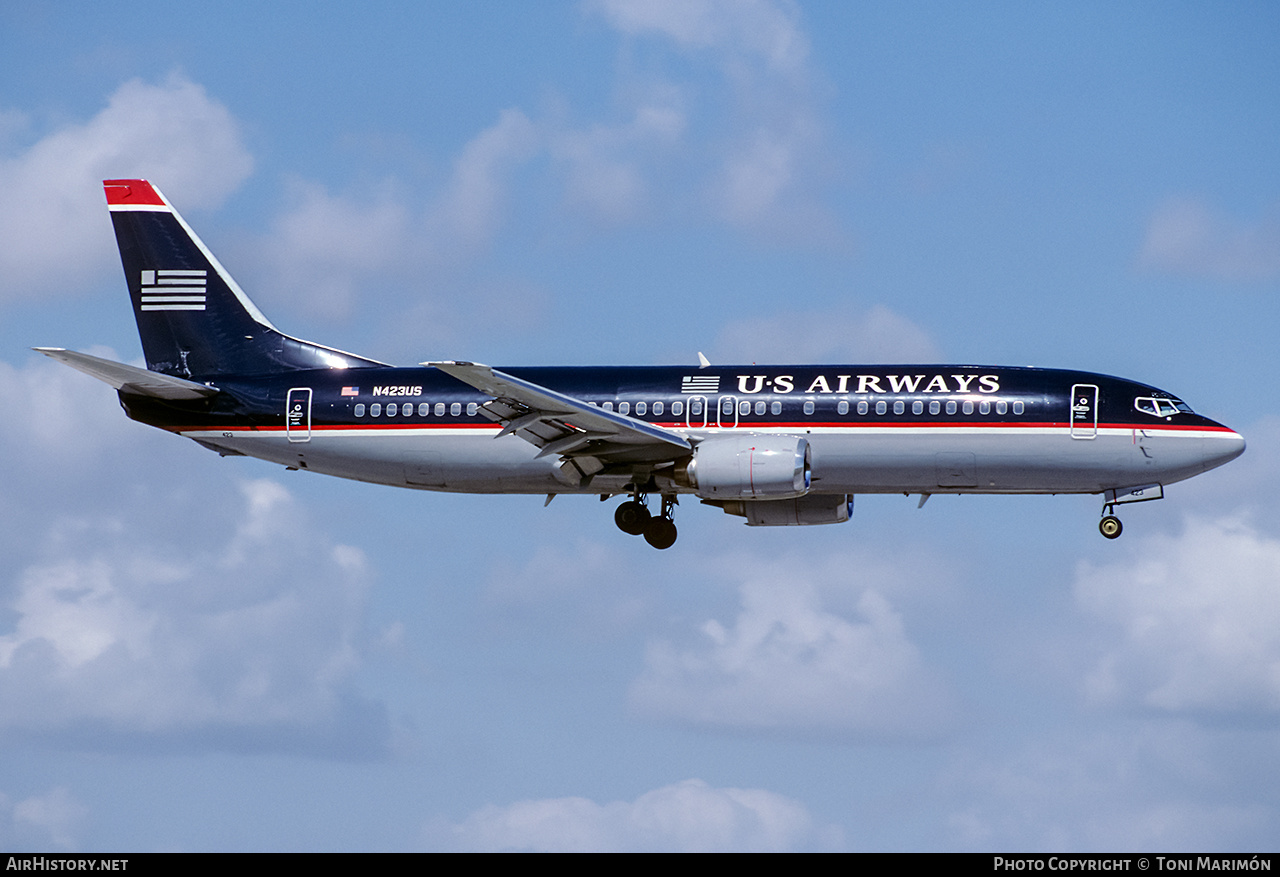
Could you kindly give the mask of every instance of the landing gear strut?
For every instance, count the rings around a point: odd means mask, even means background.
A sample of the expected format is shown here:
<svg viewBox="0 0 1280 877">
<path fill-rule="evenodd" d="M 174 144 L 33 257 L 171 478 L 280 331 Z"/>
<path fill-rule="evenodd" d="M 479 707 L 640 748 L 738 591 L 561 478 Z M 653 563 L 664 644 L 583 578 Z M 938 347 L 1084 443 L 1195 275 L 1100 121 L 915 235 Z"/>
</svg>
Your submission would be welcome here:
<svg viewBox="0 0 1280 877">
<path fill-rule="evenodd" d="M 666 549 L 675 543 L 678 534 L 673 519 L 673 509 L 677 501 L 675 495 L 663 495 L 661 513 L 657 516 L 652 515 L 646 505 L 647 496 L 637 490 L 632 495 L 631 499 L 621 504 L 615 512 L 615 522 L 622 531 L 631 535 L 642 535 L 649 544 L 658 549 Z"/>
<path fill-rule="evenodd" d="M 660 516 L 651 518 L 647 523 L 643 532 L 644 539 L 653 547 L 661 550 L 671 547 L 677 539 L 677 529 L 672 518 L 675 501 L 674 495 L 663 495 L 662 500 L 662 511 Z"/>
</svg>

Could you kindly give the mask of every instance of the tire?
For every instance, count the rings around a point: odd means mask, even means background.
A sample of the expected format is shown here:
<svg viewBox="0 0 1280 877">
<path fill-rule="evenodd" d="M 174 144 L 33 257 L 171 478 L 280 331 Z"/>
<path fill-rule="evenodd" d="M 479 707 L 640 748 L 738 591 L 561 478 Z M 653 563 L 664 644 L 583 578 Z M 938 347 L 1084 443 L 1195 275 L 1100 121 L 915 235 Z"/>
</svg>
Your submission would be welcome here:
<svg viewBox="0 0 1280 877">
<path fill-rule="evenodd" d="M 675 543 L 678 534 L 675 524 L 669 518 L 657 517 L 650 520 L 644 530 L 643 534 L 646 541 L 653 547 L 660 550 L 671 547 Z"/>
<path fill-rule="evenodd" d="M 1104 537 L 1110 539 L 1116 539 L 1121 535 L 1123 528 L 1121 521 L 1116 517 L 1112 515 L 1107 515 L 1102 518 L 1099 524 L 1099 530 Z"/>
<path fill-rule="evenodd" d="M 651 521 L 651 515 L 647 508 L 638 501 L 632 500 L 621 504 L 615 511 L 615 522 L 619 529 L 631 535 L 640 535 L 645 532 L 646 525 Z"/>
</svg>

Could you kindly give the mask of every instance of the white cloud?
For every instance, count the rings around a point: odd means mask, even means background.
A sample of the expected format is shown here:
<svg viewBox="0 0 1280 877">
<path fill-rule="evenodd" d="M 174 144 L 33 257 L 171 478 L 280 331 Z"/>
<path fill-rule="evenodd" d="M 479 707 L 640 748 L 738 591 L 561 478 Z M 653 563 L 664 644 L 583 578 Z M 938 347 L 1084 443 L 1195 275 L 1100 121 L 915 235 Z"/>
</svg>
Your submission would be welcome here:
<svg viewBox="0 0 1280 877">
<path fill-rule="evenodd" d="M 1253 846 L 1275 821 L 1275 808 L 1270 804 L 1273 772 L 1266 760 L 1270 745 L 1243 747 L 1252 756 L 1262 756 L 1258 778 L 1248 781 L 1221 765 L 1239 759 L 1243 752 L 1224 758 L 1195 730 L 1168 724 L 1143 724 L 1109 732 L 1039 733 L 1011 750 L 980 759 L 969 759 L 944 772 L 935 795 L 942 800 L 949 848 L 1001 851 L 1132 849 L 1212 850 Z"/>
<path fill-rule="evenodd" d="M 1151 218 L 1138 258 L 1139 264 L 1149 270 L 1218 280 L 1252 282 L 1272 280 L 1280 276 L 1280 212 L 1275 210 L 1251 224 L 1214 210 L 1196 199 L 1182 198 L 1170 200 L 1159 206 Z"/>
<path fill-rule="evenodd" d="M 883 305 L 876 305 L 859 315 L 810 312 L 785 313 L 772 316 L 741 319 L 728 324 L 721 330 L 711 348 L 712 361 L 717 363 L 740 362 L 805 363 L 836 362 L 936 362 L 939 358 L 938 350 L 926 331 Z"/>
<path fill-rule="evenodd" d="M 709 209 L 729 224 L 805 242 L 834 239 L 836 223 L 823 205 L 816 176 L 831 167 L 813 92 L 816 77 L 808 62 L 809 48 L 795 4 L 765 0 L 694 0 L 690 2 L 646 2 L 638 0 L 605 0 L 591 5 L 619 32 L 632 37 L 656 37 L 670 41 L 684 53 L 711 56 L 732 94 L 716 98 L 716 106 L 706 114 L 716 116 L 731 106 L 727 127 L 713 148 L 715 166 L 702 181 Z"/>
<path fill-rule="evenodd" d="M 567 125 L 550 127 L 550 152 L 565 168 L 566 199 L 571 205 L 585 209 L 591 216 L 617 222 L 631 218 L 643 207 L 650 194 L 646 174 L 655 157 L 667 155 L 679 145 L 686 128 L 686 114 L 674 89 L 666 89 L 637 105 L 630 120 L 617 125 L 597 124 L 580 130 Z"/>
<path fill-rule="evenodd" d="M 627 561 L 625 552 L 619 543 L 606 545 L 579 539 L 541 545 L 518 566 L 508 561 L 496 563 L 487 590 L 487 601 L 497 614 L 526 631 L 533 624 L 540 630 L 555 630 L 558 635 L 595 640 L 609 639 L 631 628 L 651 610 L 654 602 L 651 583 Z M 609 588 L 600 588 L 600 582 L 609 582 Z"/>
<path fill-rule="evenodd" d="M 1119 636 L 1109 638 L 1086 680 L 1087 693 L 1100 700 L 1136 703 L 1154 711 L 1175 713 L 1280 715 L 1280 541 L 1237 519 L 1204 520 L 1189 518 L 1179 536 L 1155 536 L 1136 542 L 1126 559 L 1102 566 L 1082 564 L 1076 572 L 1075 594 L 1080 607 L 1118 628 Z"/>
<path fill-rule="evenodd" d="M 599 0 L 592 6 L 597 7 L 615 29 L 632 36 L 660 34 L 686 49 L 714 49 L 733 55 L 753 57 L 774 71 L 788 73 L 800 71 L 808 59 L 808 42 L 799 26 L 799 16 L 795 4 L 768 0 Z"/>
<path fill-rule="evenodd" d="M 115 250 L 100 181 L 106 178 L 144 177 L 153 181 L 176 203 L 188 209 L 216 205 L 246 178 L 253 161 L 244 147 L 235 120 L 224 106 L 208 97 L 203 88 L 176 74 L 157 86 L 133 79 L 113 92 L 106 107 L 87 122 L 65 126 L 43 137 L 19 155 L 0 158 L 0 187 L 6 194 L 0 205 L 0 300 L 25 298 L 51 293 L 64 295 L 113 262 Z"/>
<path fill-rule="evenodd" d="M 362 696 L 355 682 L 364 654 L 363 614 L 370 575 L 361 551 L 331 539 L 281 485 L 273 481 L 228 482 L 245 461 L 222 460 L 182 439 L 127 421 L 109 386 L 34 354 L 22 369 L 0 362 L 0 405 L 16 416 L 0 419 L 0 459 L 8 461 L 0 489 L 0 737 L 92 749 L 130 747 L 293 751 L 360 758 L 382 751 L 388 732 L 384 708 Z M 173 474 L 158 481 L 148 475 L 158 468 Z"/>
<path fill-rule="evenodd" d="M 915 740 L 937 736 L 949 724 L 954 710 L 952 697 L 908 637 L 901 618 L 876 586 L 857 582 L 875 577 L 874 571 L 834 556 L 821 568 L 791 559 L 729 565 L 741 579 L 742 609 L 729 625 L 712 618 L 701 625 L 697 642 L 682 647 L 664 641 L 649 645 L 645 669 L 630 690 L 631 705 L 642 714 L 723 729 L 844 739 Z M 834 595 L 853 600 L 849 611 L 839 614 L 826 606 Z"/>
<path fill-rule="evenodd" d="M 214 549 L 174 548 L 162 533 L 152 536 L 127 513 L 55 518 L 45 539 L 45 556 L 16 571 L 6 588 L 13 627 L 0 638 L 0 729 L 57 739 L 60 734 L 78 746 L 117 745 L 137 734 L 194 747 L 340 749 L 349 743 L 366 754 L 377 739 L 348 739 L 352 720 L 378 735 L 379 709 L 361 701 L 351 680 L 360 663 L 361 617 L 368 576 L 360 550 L 325 540 L 280 484 L 265 480 L 242 483 L 239 507 L 226 510 L 235 525 Z M 169 513 L 200 531 L 212 522 L 178 503 Z M 192 498 L 215 505 L 216 497 Z"/>
<path fill-rule="evenodd" d="M 535 127 L 520 110 L 504 110 L 493 125 L 476 135 L 461 151 L 440 193 L 423 203 L 415 203 L 390 181 L 377 188 L 366 187 L 345 195 L 335 195 L 319 184 L 295 179 L 291 185 L 291 204 L 277 216 L 268 235 L 255 245 L 255 259 L 262 267 L 266 296 L 290 300 L 314 315 L 331 320 L 345 320 L 360 301 L 360 289 L 371 283 L 390 280 L 415 296 L 415 308 L 429 308 L 431 300 L 422 297 L 433 270 L 462 261 L 487 245 L 501 225 L 506 207 L 509 178 L 516 168 L 531 158 L 542 141 Z M 388 308 L 385 298 L 378 306 Z"/>
<path fill-rule="evenodd" d="M 501 112 L 497 121 L 470 141 L 455 162 L 450 183 L 442 198 L 431 208 L 427 229 L 436 242 L 432 245 L 445 251 L 457 245 L 472 247 L 487 242 L 501 220 L 505 197 L 505 179 L 513 170 L 532 156 L 541 144 L 536 128 L 526 115 L 518 109 L 506 109 Z"/>
<path fill-rule="evenodd" d="M 9 797 L 0 792 L 0 845 L 10 852 L 26 851 L 46 851 L 52 848 L 64 851 L 76 850 L 79 845 L 76 837 L 90 811 L 67 788 L 58 786 L 43 794 L 31 796 L 11 804 Z"/>
<path fill-rule="evenodd" d="M 652 851 L 691 852 L 734 851 L 773 852 L 815 847 L 832 848 L 841 844 L 838 830 L 816 824 L 804 805 L 778 794 L 758 789 L 714 788 L 702 780 L 691 779 L 645 793 L 633 801 L 617 801 L 602 805 L 588 799 L 572 797 L 523 801 L 505 807 L 487 806 L 459 824 L 429 831 L 429 840 L 459 849 L 484 851 L 595 852 Z"/>
<path fill-rule="evenodd" d="M 263 285 L 271 294 L 291 299 L 296 305 L 321 318 L 345 319 L 358 302 L 361 282 L 411 257 L 420 246 L 411 242 L 409 209 L 389 186 L 375 192 L 363 191 L 354 197 L 333 196 L 318 184 L 294 179 L 289 186 L 291 205 L 275 217 L 269 235 L 259 244 L 268 267 Z"/>
</svg>

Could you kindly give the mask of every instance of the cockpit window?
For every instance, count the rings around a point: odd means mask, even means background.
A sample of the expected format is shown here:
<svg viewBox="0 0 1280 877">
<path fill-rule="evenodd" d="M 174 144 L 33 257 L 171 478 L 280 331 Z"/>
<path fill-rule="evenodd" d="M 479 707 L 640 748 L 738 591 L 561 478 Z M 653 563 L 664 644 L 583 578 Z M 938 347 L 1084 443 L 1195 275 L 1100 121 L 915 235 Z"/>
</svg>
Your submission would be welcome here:
<svg viewBox="0 0 1280 877">
<path fill-rule="evenodd" d="M 1157 417 L 1170 417 L 1179 413 L 1193 413 L 1189 406 L 1177 399 L 1148 397 L 1135 397 L 1134 406 L 1138 411 Z"/>
</svg>

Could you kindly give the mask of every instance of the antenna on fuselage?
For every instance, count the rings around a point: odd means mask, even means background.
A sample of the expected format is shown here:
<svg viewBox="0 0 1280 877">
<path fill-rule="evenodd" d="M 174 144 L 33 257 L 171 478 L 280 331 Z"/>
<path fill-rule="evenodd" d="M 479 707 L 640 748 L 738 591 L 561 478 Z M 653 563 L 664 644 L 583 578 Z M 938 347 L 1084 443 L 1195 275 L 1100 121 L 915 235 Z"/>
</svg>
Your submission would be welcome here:
<svg viewBox="0 0 1280 877">
<path fill-rule="evenodd" d="M 699 368 L 705 368 L 710 366 L 712 364 L 710 362 L 700 350 L 698 353 L 699 364 L 700 362 Z"/>
</svg>

